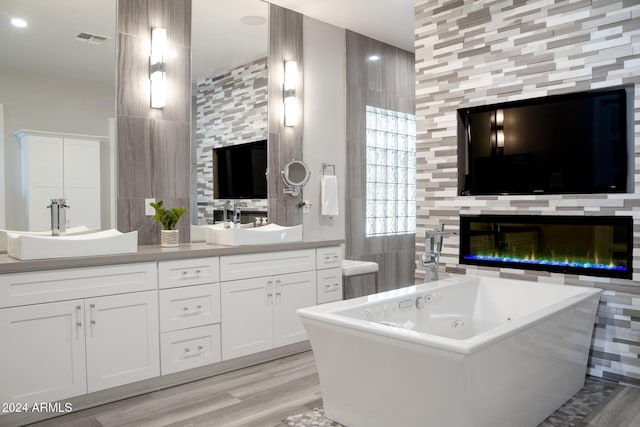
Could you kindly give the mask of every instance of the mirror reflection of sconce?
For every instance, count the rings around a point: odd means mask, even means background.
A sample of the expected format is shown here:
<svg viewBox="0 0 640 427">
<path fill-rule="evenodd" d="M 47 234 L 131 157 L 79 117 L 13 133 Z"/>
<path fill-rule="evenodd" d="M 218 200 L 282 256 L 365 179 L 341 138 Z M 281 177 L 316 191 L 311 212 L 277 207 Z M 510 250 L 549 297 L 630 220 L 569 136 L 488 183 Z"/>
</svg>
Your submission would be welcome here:
<svg viewBox="0 0 640 427">
<path fill-rule="evenodd" d="M 281 172 L 284 182 L 287 187 L 282 191 L 286 194 L 289 194 L 295 197 L 299 195 L 302 188 L 308 181 L 311 174 L 307 166 L 303 161 L 293 160 L 286 164 L 284 168 Z"/>
<path fill-rule="evenodd" d="M 492 134 L 491 136 L 492 142 L 496 142 L 495 143 L 496 148 L 504 148 L 505 137 L 504 136 L 504 110 L 498 109 L 493 113 L 491 126 L 492 130 Z"/>
<path fill-rule="evenodd" d="M 152 29 L 151 34 L 151 50 L 149 66 L 150 92 L 150 104 L 152 108 L 164 108 L 166 101 L 166 60 L 167 40 L 166 29 L 157 27 Z"/>
<path fill-rule="evenodd" d="M 285 61 L 284 66 L 284 81 L 283 88 L 284 110 L 284 125 L 288 127 L 297 125 L 297 118 L 298 114 L 297 107 L 296 91 L 298 70 L 296 61 Z"/>
</svg>

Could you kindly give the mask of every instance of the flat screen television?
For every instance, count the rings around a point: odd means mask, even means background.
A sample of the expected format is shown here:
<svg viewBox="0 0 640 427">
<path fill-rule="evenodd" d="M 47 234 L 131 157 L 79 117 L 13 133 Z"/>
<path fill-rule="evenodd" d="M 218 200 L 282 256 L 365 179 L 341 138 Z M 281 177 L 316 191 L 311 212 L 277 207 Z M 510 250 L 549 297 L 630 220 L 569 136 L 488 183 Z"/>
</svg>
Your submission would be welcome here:
<svg viewBox="0 0 640 427">
<path fill-rule="evenodd" d="M 629 142 L 633 140 L 629 117 L 631 88 L 617 88 L 545 97 L 458 110 L 458 156 L 459 178 L 458 187 L 461 195 L 521 194 L 620 193 L 632 191 L 632 169 Z"/>
<path fill-rule="evenodd" d="M 266 175 L 267 163 L 267 139 L 254 142 L 213 149 L 213 179 L 214 199 L 262 199 L 267 198 L 267 179 Z"/>
</svg>

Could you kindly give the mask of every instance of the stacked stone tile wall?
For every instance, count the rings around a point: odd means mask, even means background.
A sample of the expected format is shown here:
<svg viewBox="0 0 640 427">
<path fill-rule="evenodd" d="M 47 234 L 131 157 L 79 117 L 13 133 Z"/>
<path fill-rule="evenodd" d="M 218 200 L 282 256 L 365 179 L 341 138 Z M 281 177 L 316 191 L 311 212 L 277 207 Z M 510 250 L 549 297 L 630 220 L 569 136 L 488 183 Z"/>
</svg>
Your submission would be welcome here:
<svg viewBox="0 0 640 427">
<path fill-rule="evenodd" d="M 416 69 L 417 160 L 418 199 L 416 254 L 424 252 L 424 231 L 443 223 L 453 232 L 459 229 L 459 214 L 596 215 L 626 215 L 634 217 L 634 248 L 640 247 L 640 2 L 633 0 L 524 1 L 519 0 L 466 1 L 462 0 L 415 0 Z M 457 109 L 496 103 L 622 85 L 633 86 L 634 189 L 628 194 L 509 196 L 458 196 L 457 143 Z M 633 250 L 633 280 L 608 279 L 521 270 L 463 266 L 458 263 L 458 237 L 448 237 L 441 262 L 448 273 L 463 273 L 600 287 L 606 290 L 601 300 L 590 359 L 589 374 L 640 386 L 640 249 Z M 418 268 L 415 273 L 418 280 L 424 278 L 424 269 Z"/>
<path fill-rule="evenodd" d="M 196 143 L 197 203 L 198 210 L 197 219 L 198 223 L 213 223 L 213 210 L 220 204 L 213 199 L 213 176 L 212 163 L 213 149 L 221 147 L 268 139 L 267 92 L 268 71 L 266 57 L 214 77 L 204 79 L 196 83 L 195 134 Z M 267 200 L 244 200 L 244 208 L 257 211 L 266 210 Z"/>
</svg>

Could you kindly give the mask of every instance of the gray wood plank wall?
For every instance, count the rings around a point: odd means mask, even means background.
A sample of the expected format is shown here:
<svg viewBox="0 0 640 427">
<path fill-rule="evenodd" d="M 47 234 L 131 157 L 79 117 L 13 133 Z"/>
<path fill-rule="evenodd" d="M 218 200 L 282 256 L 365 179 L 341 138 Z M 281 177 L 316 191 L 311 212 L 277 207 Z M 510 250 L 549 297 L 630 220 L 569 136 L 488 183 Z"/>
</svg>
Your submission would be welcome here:
<svg viewBox="0 0 640 427">
<path fill-rule="evenodd" d="M 293 197 L 283 193 L 284 185 L 281 175 L 281 171 L 290 160 L 302 160 L 303 110 L 303 16 L 298 13 L 270 4 L 269 15 L 269 53 L 268 58 L 269 80 L 268 102 L 269 130 L 268 147 L 269 164 L 268 185 L 269 205 L 268 212 L 269 222 L 281 225 L 295 225 L 302 224 L 302 209 L 297 206 L 303 197 Z M 283 88 L 284 62 L 290 60 L 297 60 L 298 76 L 296 92 L 298 107 L 298 125 L 291 127 L 284 127 Z"/>
<path fill-rule="evenodd" d="M 346 193 L 348 197 L 346 203 L 346 258 L 359 260 L 376 261 L 379 266 L 379 291 L 387 290 L 415 284 L 415 234 L 410 234 L 367 237 L 365 228 L 366 198 L 365 176 L 366 172 L 366 149 L 365 112 L 367 105 L 411 114 L 415 114 L 415 87 L 414 54 L 350 31 L 346 31 L 347 73 L 347 173 Z M 346 297 L 373 293 L 373 281 L 370 275 L 348 279 Z M 367 58 L 374 53 L 382 58 L 378 61 L 368 61 Z"/>
<path fill-rule="evenodd" d="M 166 207 L 189 206 L 190 137 L 191 91 L 190 87 L 191 41 L 191 0 L 118 0 L 118 27 L 116 101 L 116 120 L 118 148 L 117 162 L 118 176 L 117 199 L 117 225 L 119 230 L 125 232 L 137 230 L 139 244 L 159 244 L 161 226 L 150 217 L 144 216 L 145 198 L 154 198 L 164 201 Z M 167 59 L 167 103 L 164 109 L 150 109 L 148 58 L 151 27 L 163 27 L 167 29 L 168 44 L 177 56 Z M 189 215 L 184 215 L 179 222 L 180 239 L 183 243 L 189 241 Z"/>
</svg>

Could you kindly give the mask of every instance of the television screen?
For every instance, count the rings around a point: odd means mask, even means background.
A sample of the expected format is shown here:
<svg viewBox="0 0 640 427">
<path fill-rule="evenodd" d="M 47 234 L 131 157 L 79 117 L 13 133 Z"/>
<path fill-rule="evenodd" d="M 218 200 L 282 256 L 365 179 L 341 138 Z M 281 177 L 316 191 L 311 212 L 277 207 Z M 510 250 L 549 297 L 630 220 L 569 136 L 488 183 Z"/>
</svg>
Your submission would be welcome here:
<svg viewBox="0 0 640 427">
<path fill-rule="evenodd" d="M 627 94 L 625 88 L 612 90 L 594 91 L 526 100 L 458 110 L 459 123 L 458 142 L 459 169 L 460 173 L 459 187 L 461 195 L 508 194 L 614 193 L 628 191 L 628 145 Z"/>
<path fill-rule="evenodd" d="M 213 149 L 213 163 L 214 199 L 250 199 L 267 198 L 267 180 L 266 176 L 267 162 L 267 140 Z"/>
</svg>

